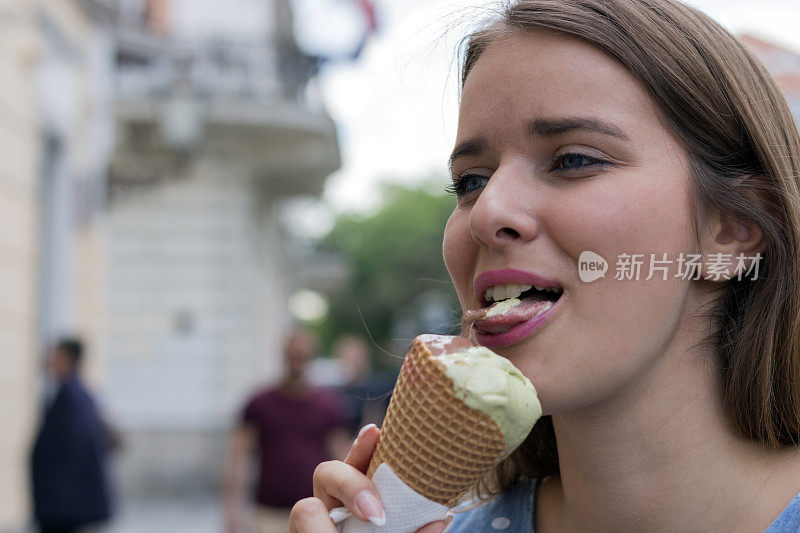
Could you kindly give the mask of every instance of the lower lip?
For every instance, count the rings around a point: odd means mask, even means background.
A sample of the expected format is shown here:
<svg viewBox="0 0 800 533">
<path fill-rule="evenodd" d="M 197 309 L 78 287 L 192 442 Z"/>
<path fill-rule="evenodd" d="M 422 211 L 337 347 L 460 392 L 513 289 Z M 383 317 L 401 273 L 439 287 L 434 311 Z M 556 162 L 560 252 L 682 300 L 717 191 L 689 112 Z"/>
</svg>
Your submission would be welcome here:
<svg viewBox="0 0 800 533">
<path fill-rule="evenodd" d="M 474 331 L 477 340 L 480 345 L 489 347 L 502 346 L 514 344 L 519 342 L 536 332 L 549 318 L 558 306 L 564 295 L 561 296 L 549 309 L 541 313 L 505 332 L 496 334 L 481 333 L 477 331 Z"/>
</svg>

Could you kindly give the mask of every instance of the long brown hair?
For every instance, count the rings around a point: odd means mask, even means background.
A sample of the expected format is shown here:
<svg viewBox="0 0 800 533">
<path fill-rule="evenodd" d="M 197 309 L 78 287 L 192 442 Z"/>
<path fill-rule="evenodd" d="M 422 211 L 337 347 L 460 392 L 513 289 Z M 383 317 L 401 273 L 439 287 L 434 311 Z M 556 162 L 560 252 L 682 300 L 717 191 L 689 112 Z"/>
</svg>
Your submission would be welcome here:
<svg viewBox="0 0 800 533">
<path fill-rule="evenodd" d="M 800 239 L 800 136 L 786 100 L 762 63 L 733 35 L 701 11 L 675 0 L 522 0 L 502 5 L 499 18 L 461 41 L 461 90 L 474 64 L 490 43 L 511 33 L 545 28 L 572 35 L 594 44 L 624 65 L 651 95 L 664 126 L 681 142 L 690 160 L 695 235 L 699 242 L 698 219 L 705 209 L 717 209 L 733 219 L 760 228 L 765 248 L 757 279 L 734 279 L 718 285 L 713 305 L 706 313 L 717 329 L 705 342 L 715 350 L 721 371 L 722 403 L 732 425 L 743 435 L 772 448 L 800 443 L 800 263 L 797 256 Z M 478 494 L 496 494 L 525 477 L 541 477 L 559 472 L 555 435 L 550 415 L 542 418 L 523 444 L 478 485 Z"/>
</svg>

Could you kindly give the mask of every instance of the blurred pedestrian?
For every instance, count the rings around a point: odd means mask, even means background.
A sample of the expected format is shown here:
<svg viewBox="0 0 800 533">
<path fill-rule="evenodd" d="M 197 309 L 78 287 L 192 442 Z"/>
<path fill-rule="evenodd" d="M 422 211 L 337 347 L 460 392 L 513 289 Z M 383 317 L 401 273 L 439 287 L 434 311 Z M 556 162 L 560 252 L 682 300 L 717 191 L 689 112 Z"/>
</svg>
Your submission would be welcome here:
<svg viewBox="0 0 800 533">
<path fill-rule="evenodd" d="M 354 335 L 346 335 L 341 337 L 335 342 L 332 353 L 337 362 L 342 379 L 339 389 L 346 404 L 350 421 L 350 431 L 354 436 L 360 428 L 369 423 L 374 423 L 380 427 L 386 411 L 395 379 L 391 376 L 384 376 L 374 371 L 371 362 L 369 346 L 362 337 Z"/>
<path fill-rule="evenodd" d="M 46 358 L 48 372 L 56 385 L 55 395 L 45 410 L 40 428 L 31 455 L 33 501 L 35 522 L 42 533 L 67 533 L 79 531 L 86 526 L 97 525 L 109 519 L 112 512 L 110 489 L 106 462 L 109 445 L 106 427 L 99 414 L 94 400 L 81 381 L 79 374 L 83 353 L 82 341 L 74 338 L 66 338 L 59 341 Z"/>
<path fill-rule="evenodd" d="M 319 463 L 333 458 L 340 459 L 345 457 L 352 441 L 349 430 L 347 413 L 343 401 L 334 390 L 312 385 L 305 375 L 308 364 L 316 354 L 316 341 L 307 331 L 297 329 L 289 335 L 284 345 L 285 370 L 282 381 L 275 387 L 263 389 L 252 395 L 242 410 L 238 423 L 232 435 L 226 464 L 224 493 L 226 526 L 228 533 L 247 531 L 262 533 L 288 531 L 289 511 L 295 501 L 313 495 L 312 479 L 314 470 Z M 247 480 L 245 473 L 248 460 L 255 455 L 259 461 L 254 513 L 251 529 L 244 524 L 243 496 Z"/>
</svg>

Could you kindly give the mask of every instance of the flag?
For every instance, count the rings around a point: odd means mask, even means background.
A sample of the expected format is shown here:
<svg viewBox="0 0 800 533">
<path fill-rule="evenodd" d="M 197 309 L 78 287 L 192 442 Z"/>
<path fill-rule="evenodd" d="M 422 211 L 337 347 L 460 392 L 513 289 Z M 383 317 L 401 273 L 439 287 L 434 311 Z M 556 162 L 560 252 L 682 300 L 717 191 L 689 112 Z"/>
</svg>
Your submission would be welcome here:
<svg viewBox="0 0 800 533">
<path fill-rule="evenodd" d="M 365 18 L 367 24 L 367 28 L 358 45 L 349 59 L 354 61 L 358 59 L 371 36 L 377 32 L 377 19 L 375 7 L 373 0 L 354 0 L 358 5 Z"/>
</svg>

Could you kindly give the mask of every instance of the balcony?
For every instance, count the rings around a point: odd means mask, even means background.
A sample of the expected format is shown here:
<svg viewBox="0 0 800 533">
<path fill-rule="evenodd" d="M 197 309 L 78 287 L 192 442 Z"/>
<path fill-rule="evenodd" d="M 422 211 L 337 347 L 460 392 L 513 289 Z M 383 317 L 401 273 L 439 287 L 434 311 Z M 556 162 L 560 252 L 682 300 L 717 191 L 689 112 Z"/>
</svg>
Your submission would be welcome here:
<svg viewBox="0 0 800 533">
<path fill-rule="evenodd" d="M 143 46 L 143 41 L 129 34 L 121 36 L 117 61 L 116 106 L 121 144 L 126 148 L 115 159 L 112 180 L 130 180 L 147 173 L 147 158 L 190 157 L 194 154 L 217 155 L 250 161 L 254 172 L 274 195 L 321 195 L 325 177 L 338 168 L 340 163 L 335 125 L 325 111 L 314 80 L 315 59 L 303 54 L 290 42 L 276 45 L 266 41 L 235 40 L 191 42 L 167 41 L 155 44 L 150 40 Z M 137 161 L 142 165 L 133 172 L 128 171 Z"/>
</svg>

